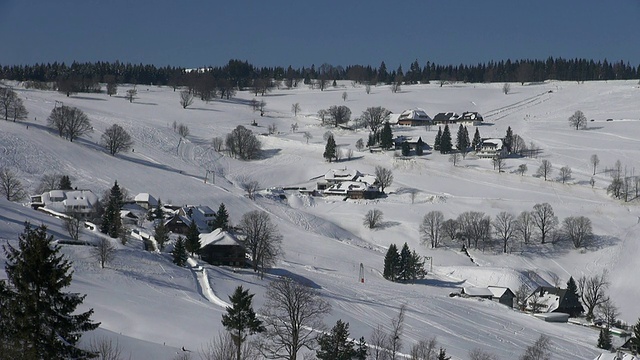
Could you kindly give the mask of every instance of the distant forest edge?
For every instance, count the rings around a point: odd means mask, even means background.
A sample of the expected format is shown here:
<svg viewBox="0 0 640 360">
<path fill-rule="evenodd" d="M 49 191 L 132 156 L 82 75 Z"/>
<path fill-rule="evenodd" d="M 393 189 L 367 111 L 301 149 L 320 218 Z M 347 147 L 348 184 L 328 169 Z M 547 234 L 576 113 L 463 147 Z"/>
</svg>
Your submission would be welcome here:
<svg viewBox="0 0 640 360">
<path fill-rule="evenodd" d="M 206 67 L 193 71 L 179 67 L 158 67 L 151 65 L 110 62 L 81 63 L 73 62 L 70 66 L 59 62 L 30 65 L 10 65 L 0 66 L 0 79 L 41 82 L 57 82 L 68 80 L 84 83 L 86 92 L 91 90 L 93 84 L 111 82 L 152 85 L 191 86 L 194 80 L 205 77 L 213 82 L 237 88 L 251 87 L 257 79 L 270 79 L 283 82 L 285 87 L 295 87 L 301 81 L 307 84 L 319 80 L 325 82 L 337 80 L 349 80 L 360 83 L 376 84 L 381 83 L 414 84 L 435 81 L 442 83 L 447 82 L 468 82 L 472 83 L 495 82 L 538 82 L 548 80 L 580 81 L 601 80 L 624 80 L 640 78 L 640 66 L 636 67 L 622 61 L 616 62 L 555 58 L 550 58 L 543 60 L 526 60 L 490 62 L 473 65 L 439 65 L 429 62 L 422 66 L 415 60 L 406 71 L 400 66 L 396 69 L 388 69 L 383 61 L 378 68 L 367 65 L 334 66 L 326 64 L 295 69 L 291 67 L 258 67 L 242 60 L 230 60 L 225 66 Z"/>
</svg>

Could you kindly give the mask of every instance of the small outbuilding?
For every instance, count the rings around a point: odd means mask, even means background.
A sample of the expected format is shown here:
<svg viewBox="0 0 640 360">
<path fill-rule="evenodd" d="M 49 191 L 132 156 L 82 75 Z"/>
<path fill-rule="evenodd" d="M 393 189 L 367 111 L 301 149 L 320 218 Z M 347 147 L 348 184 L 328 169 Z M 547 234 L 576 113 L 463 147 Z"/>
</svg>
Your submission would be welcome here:
<svg viewBox="0 0 640 360">
<path fill-rule="evenodd" d="M 212 265 L 245 266 L 246 264 L 246 251 L 243 243 L 232 234 L 221 229 L 216 229 L 212 233 L 200 234 L 201 254 L 202 259 Z"/>
<path fill-rule="evenodd" d="M 463 287 L 461 291 L 461 293 L 463 296 L 476 298 L 491 299 L 493 298 L 493 294 L 488 288 L 476 287 Z"/>
<path fill-rule="evenodd" d="M 532 311 L 542 313 L 563 313 L 568 314 L 573 317 L 577 316 L 584 312 L 584 309 L 577 296 L 568 290 L 554 287 L 544 287 L 540 286 L 530 295 L 525 299 L 526 309 Z"/>
<path fill-rule="evenodd" d="M 493 295 L 492 299 L 498 302 L 511 308 L 513 308 L 514 300 L 516 296 L 508 287 L 489 286 L 488 288 Z"/>
</svg>

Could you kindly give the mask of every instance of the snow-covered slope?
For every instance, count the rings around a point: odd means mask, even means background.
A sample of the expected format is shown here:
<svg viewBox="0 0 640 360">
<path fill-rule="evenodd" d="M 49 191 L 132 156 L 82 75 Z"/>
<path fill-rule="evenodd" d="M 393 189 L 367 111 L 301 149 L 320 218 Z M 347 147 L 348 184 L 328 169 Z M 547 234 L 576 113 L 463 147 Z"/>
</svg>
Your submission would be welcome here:
<svg viewBox="0 0 640 360">
<path fill-rule="evenodd" d="M 373 87 L 371 94 L 349 84 L 324 91 L 306 89 L 278 90 L 258 99 L 267 102 L 265 117 L 251 111 L 252 94 L 240 91 L 235 99 L 196 103 L 182 110 L 178 93 L 163 87 L 138 87 L 139 98 L 130 103 L 120 96 L 85 94 L 69 97 L 54 93 L 16 88 L 30 113 L 28 123 L 0 122 L 0 167 L 11 167 L 33 191 L 43 173 L 69 173 L 75 186 L 102 193 L 116 180 L 132 194 L 147 192 L 167 203 L 217 206 L 224 201 L 233 222 L 237 223 L 244 212 L 257 209 L 268 211 L 283 234 L 285 255 L 269 276 L 294 275 L 314 284 L 334 308 L 324 322 L 331 326 L 338 318 L 350 322 L 352 337 L 369 336 L 375 325 L 387 326 L 401 304 L 407 304 L 405 352 L 416 341 L 434 336 L 457 359 L 466 358 L 468 351 L 478 347 L 510 359 L 543 332 L 552 338 L 555 359 L 596 358 L 597 331 L 572 325 L 547 323 L 492 302 L 447 297 L 460 286 L 510 286 L 545 284 L 608 270 L 611 283 L 610 294 L 625 321 L 634 322 L 640 314 L 635 276 L 640 210 L 636 204 L 612 200 L 605 192 L 611 178 L 603 171 L 619 159 L 631 174 L 640 156 L 640 115 L 637 109 L 640 93 L 636 82 L 551 83 L 520 86 L 514 83 L 508 96 L 501 92 L 501 84 L 427 85 L 406 86 L 395 95 L 385 86 Z M 196 351 L 218 333 L 224 308 L 203 287 L 196 270 L 174 267 L 168 255 L 143 252 L 141 244 L 134 241 L 119 248 L 117 259 L 105 269 L 100 269 L 84 246 L 62 247 L 74 262 L 73 290 L 88 294 L 84 305 L 95 309 L 95 319 L 102 323 L 99 336 L 117 336 L 125 347 L 149 350 L 147 358 L 171 358 L 182 345 Z M 432 116 L 443 111 L 479 111 L 487 123 L 479 127 L 482 137 L 502 136 L 508 127 L 543 150 L 537 159 L 506 159 L 506 172 L 497 174 L 490 162 L 469 156 L 454 167 L 443 154 L 430 154 L 410 160 L 400 160 L 391 153 L 373 153 L 355 151 L 355 142 L 369 133 L 321 127 L 315 113 L 333 105 L 347 105 L 355 117 L 369 106 L 383 106 L 396 113 L 419 106 Z M 473 262 L 454 243 L 435 250 L 421 245 L 417 228 L 425 212 L 439 209 L 450 219 L 465 211 L 482 211 L 492 216 L 504 210 L 516 214 L 544 201 L 551 204 L 559 218 L 582 214 L 592 219 L 596 241 L 585 250 L 575 250 L 570 244 L 526 245 L 511 243 L 510 253 L 502 255 L 500 245 L 470 251 Z M 286 202 L 259 195 L 255 201 L 248 200 L 236 184 L 243 176 L 258 180 L 263 188 L 274 186 L 315 186 L 315 179 L 335 167 L 349 167 L 371 174 L 377 164 L 393 169 L 394 181 L 385 199 L 348 201 L 337 198 L 316 198 L 290 193 Z M 423 255 L 433 257 L 433 272 L 416 284 L 393 284 L 381 278 L 384 251 L 392 242 L 401 246 L 405 241 Z M 223 137 L 240 123 L 258 134 L 267 133 L 267 125 L 276 124 L 279 134 L 261 137 L 265 157 L 246 163 L 215 152 L 210 145 L 212 137 Z M 91 119 L 95 132 L 70 143 L 47 130 L 45 120 L 57 100 L 82 109 Z M 240 283 L 255 293 L 256 308 L 261 306 L 268 277 L 261 281 L 251 272 L 204 266 L 214 296 L 223 302 Z M 24 220 L 46 224 L 57 239 L 67 237 L 58 220 L 16 204 L 0 201 L 0 239 L 16 240 Z M 134 151 L 112 157 L 98 145 L 103 130 L 115 122 L 123 126 L 135 139 Z M 340 147 L 354 149 L 354 159 L 329 165 L 322 157 L 325 131 L 332 130 Z M 573 178 L 566 184 L 532 176 L 542 159 L 550 160 L 556 169 L 566 165 L 573 169 Z M 362 226 L 362 216 L 373 207 L 384 211 L 384 227 L 372 231 Z M 437 128 L 394 128 L 394 133 L 418 137 L 432 145 Z M 582 110 L 590 120 L 587 130 L 573 130 L 566 120 L 576 110 Z M 172 128 L 173 121 L 187 125 L 192 133 L 183 142 Z M 592 168 L 588 158 L 597 153 L 601 162 L 591 187 Z M 216 170 L 215 184 L 203 182 L 207 170 Z M 530 169 L 523 177 L 513 172 L 523 162 Z M 303 110 L 295 118 L 289 108 L 298 102 Z M 357 282 L 361 262 L 365 269 L 365 284 Z M 407 188 L 419 190 L 413 204 Z M 313 136 L 307 144 L 303 134 L 306 130 Z M 300 127 L 295 133 L 289 130 L 294 122 Z M 341 92 L 348 92 L 348 101 L 342 101 Z M 87 231 L 82 236 L 89 239 L 96 235 Z M 133 358 L 146 358 L 138 352 Z M 256 119 L 258 127 L 248 125 Z"/>
</svg>

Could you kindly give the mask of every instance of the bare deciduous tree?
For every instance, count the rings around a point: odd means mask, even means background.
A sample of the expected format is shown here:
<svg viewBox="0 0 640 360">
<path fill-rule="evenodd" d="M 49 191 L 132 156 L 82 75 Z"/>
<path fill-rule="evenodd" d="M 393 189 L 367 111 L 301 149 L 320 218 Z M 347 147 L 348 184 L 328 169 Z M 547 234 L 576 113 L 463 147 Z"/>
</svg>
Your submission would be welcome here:
<svg viewBox="0 0 640 360">
<path fill-rule="evenodd" d="M 550 204 L 545 203 L 534 205 L 533 210 L 531 213 L 531 217 L 535 226 L 538 230 L 540 234 L 542 244 L 546 243 L 546 240 L 549 234 L 555 229 L 558 224 L 558 219 L 555 215 L 553 210 Z"/>
<path fill-rule="evenodd" d="M 421 241 L 423 245 L 430 243 L 431 248 L 437 248 L 440 242 L 441 236 L 442 225 L 444 221 L 444 216 L 442 212 L 433 210 L 424 215 L 423 220 L 419 227 L 419 231 L 421 235 Z"/>
<path fill-rule="evenodd" d="M 296 115 L 301 111 L 301 107 L 299 103 L 293 103 L 291 107 L 291 112 L 295 113 L 294 114 L 294 116 L 298 116 Z"/>
<path fill-rule="evenodd" d="M 225 331 L 226 332 L 219 332 L 217 337 L 215 337 L 202 348 L 200 349 L 199 353 L 200 357 L 204 360 L 229 360 L 234 359 L 236 352 L 236 346 L 234 342 L 230 333 Z"/>
<path fill-rule="evenodd" d="M 420 340 L 412 346 L 410 353 L 411 360 L 433 360 L 437 359 L 438 354 L 437 345 L 437 341 L 435 337 L 433 337 L 427 340 Z"/>
<path fill-rule="evenodd" d="M 369 84 L 365 84 L 365 90 L 366 94 L 370 94 L 371 90 L 371 85 Z"/>
<path fill-rule="evenodd" d="M 598 166 L 600 162 L 599 158 L 597 154 L 593 154 L 590 158 L 590 162 L 593 167 L 593 175 L 597 174 L 596 173 L 597 167 Z"/>
<path fill-rule="evenodd" d="M 519 237 L 525 244 L 529 244 L 534 228 L 534 224 L 531 212 L 523 211 L 518 216 L 516 220 L 515 230 Z"/>
<path fill-rule="evenodd" d="M 492 163 L 495 170 L 498 170 L 499 174 L 501 172 L 505 165 L 505 159 L 499 156 L 497 156 L 492 159 Z"/>
<path fill-rule="evenodd" d="M 524 354 L 518 360 L 550 360 L 552 356 L 551 349 L 551 342 L 549 337 L 543 334 L 538 338 L 533 345 L 527 347 Z"/>
<path fill-rule="evenodd" d="M 599 275 L 594 275 L 590 277 L 582 276 L 577 280 L 578 289 L 582 302 L 587 308 L 586 318 L 589 320 L 593 319 L 595 308 L 609 299 L 605 294 L 609 284 L 607 273 L 606 269 Z"/>
<path fill-rule="evenodd" d="M 177 126 L 177 132 L 182 138 L 186 138 L 190 133 L 189 127 L 188 126 L 181 123 Z"/>
<path fill-rule="evenodd" d="M 449 163 L 450 161 L 453 165 L 455 167 L 459 161 L 461 157 L 462 156 L 458 153 L 456 152 L 449 154 Z"/>
<path fill-rule="evenodd" d="M 125 98 L 132 103 L 135 98 L 136 100 L 137 96 L 137 90 L 135 87 L 132 89 L 130 89 L 126 91 L 126 93 Z"/>
<path fill-rule="evenodd" d="M 528 169 L 526 164 L 520 164 L 518 167 L 517 172 L 522 176 L 526 173 Z"/>
<path fill-rule="evenodd" d="M 321 120 L 322 125 L 325 125 L 330 122 L 329 121 L 331 117 L 330 116 L 329 111 L 325 109 L 320 109 L 322 110 L 318 110 L 317 114 L 319 119 Z"/>
<path fill-rule="evenodd" d="M 187 90 L 182 90 L 184 91 L 180 91 L 180 105 L 185 109 L 193 103 L 194 96 L 193 93 Z"/>
<path fill-rule="evenodd" d="M 281 278 L 271 282 L 267 288 L 265 304 L 261 312 L 264 316 L 265 329 L 264 336 L 259 346 L 262 355 L 271 358 L 278 358 L 292 360 L 296 360 L 298 352 L 303 348 L 311 350 L 315 341 L 315 331 L 325 329 L 321 319 L 331 310 L 331 305 L 318 296 L 317 292 L 313 289 L 289 278 Z"/>
<path fill-rule="evenodd" d="M 4 120 L 9 120 L 10 114 L 11 109 L 12 105 L 18 97 L 14 90 L 10 89 L 11 88 L 0 87 L 0 110 L 4 115 Z"/>
<path fill-rule="evenodd" d="M 460 230 L 460 227 L 458 223 L 455 219 L 448 219 L 442 222 L 442 224 L 441 231 L 442 229 L 442 234 L 451 241 L 454 241 L 457 237 Z"/>
<path fill-rule="evenodd" d="M 563 222 L 562 232 L 573 244 L 577 248 L 588 245 L 593 236 L 591 220 L 584 216 L 572 216 L 564 219 Z"/>
<path fill-rule="evenodd" d="M 122 349 L 117 339 L 114 341 L 113 339 L 105 337 L 100 338 L 95 338 L 91 339 L 89 346 L 89 351 L 98 355 L 95 359 L 100 360 L 123 360 Z M 129 355 L 129 359 L 131 358 Z"/>
<path fill-rule="evenodd" d="M 307 145 L 309 141 L 309 140 L 313 138 L 313 137 L 310 132 L 306 131 L 303 134 L 304 140 L 305 138 Z"/>
<path fill-rule="evenodd" d="M 502 89 L 503 93 L 506 95 L 510 92 L 511 88 L 511 85 L 508 83 L 504 83 Z"/>
<path fill-rule="evenodd" d="M 249 160 L 257 158 L 260 154 L 262 145 L 254 134 L 243 126 L 239 124 L 226 138 L 225 143 L 228 150 L 232 155 L 243 160 Z"/>
<path fill-rule="evenodd" d="M 570 167 L 568 166 L 563 166 L 559 171 L 559 177 L 562 183 L 565 183 L 566 181 L 571 179 L 572 171 Z"/>
<path fill-rule="evenodd" d="M 73 216 L 69 216 L 71 217 L 65 219 L 65 228 L 67 231 L 72 240 L 78 241 L 79 240 L 80 232 L 81 228 L 82 230 L 82 223 L 79 218 Z"/>
<path fill-rule="evenodd" d="M 387 338 L 387 347 L 389 351 L 390 360 L 396 360 L 397 357 L 402 348 L 402 337 L 404 328 L 404 324 L 406 309 L 406 305 L 400 305 L 398 316 L 391 320 L 391 331 L 386 338 Z"/>
<path fill-rule="evenodd" d="M 291 132 L 295 132 L 294 133 L 298 130 L 299 126 L 297 122 L 292 124 L 291 123 L 290 129 L 291 127 Z"/>
<path fill-rule="evenodd" d="M 0 169 L 0 193 L 4 196 L 6 200 L 11 201 L 19 201 L 25 198 L 27 194 L 22 185 L 22 184 L 15 174 L 10 170 L 6 168 Z"/>
<path fill-rule="evenodd" d="M 39 194 L 53 190 L 59 189 L 59 185 L 62 175 L 58 174 L 44 174 L 41 179 L 39 184 L 35 192 Z"/>
<path fill-rule="evenodd" d="M 387 342 L 387 335 L 383 330 L 381 325 L 378 325 L 372 332 L 370 337 L 370 341 L 371 349 L 370 356 L 372 360 L 386 360 L 386 355 L 387 355 L 386 351 L 385 346 Z"/>
<path fill-rule="evenodd" d="M 548 176 L 551 174 L 552 170 L 552 165 L 550 161 L 545 159 L 543 160 L 542 160 L 541 164 L 537 170 L 536 175 L 544 178 L 545 182 L 546 181 Z"/>
<path fill-rule="evenodd" d="M 59 135 L 59 136 L 68 138 L 71 142 L 78 137 L 93 131 L 93 127 L 92 127 L 88 117 L 79 109 L 66 106 L 61 106 L 53 109 L 47 120 L 49 126 L 57 130 Z"/>
<path fill-rule="evenodd" d="M 276 134 L 277 132 L 277 125 L 275 123 L 271 123 L 273 124 L 268 125 L 267 129 L 269 134 Z"/>
<path fill-rule="evenodd" d="M 467 240 L 467 246 L 470 247 L 472 240 L 477 249 L 479 241 L 483 241 L 487 240 L 490 234 L 490 219 L 484 212 L 468 211 L 459 215 L 456 222 L 459 224 L 461 232 Z"/>
<path fill-rule="evenodd" d="M 101 268 L 104 268 L 106 264 L 110 262 L 115 258 L 116 248 L 111 242 L 110 240 L 101 237 L 97 241 L 91 251 L 95 259 L 100 262 Z"/>
<path fill-rule="evenodd" d="M 343 92 L 341 96 L 344 102 L 345 101 L 346 101 L 348 97 L 348 96 L 347 92 Z"/>
<path fill-rule="evenodd" d="M 579 110 L 577 110 L 573 115 L 568 118 L 568 119 L 570 126 L 575 127 L 577 131 L 581 128 L 585 128 L 587 123 L 587 119 L 583 112 Z"/>
<path fill-rule="evenodd" d="M 112 126 L 106 129 L 101 138 L 101 144 L 106 147 L 111 155 L 115 155 L 120 152 L 129 150 L 132 146 L 134 142 L 128 132 L 118 124 L 113 124 Z"/>
<path fill-rule="evenodd" d="M 245 246 L 251 258 L 253 270 L 259 273 L 262 278 L 266 269 L 273 266 L 282 252 L 281 246 L 282 238 L 276 226 L 271 220 L 268 214 L 263 211 L 256 210 L 244 214 L 238 226 L 241 229 L 244 236 Z"/>
<path fill-rule="evenodd" d="M 503 211 L 497 214 L 492 224 L 494 231 L 496 235 L 503 243 L 503 252 L 507 254 L 507 247 L 508 243 L 514 235 L 516 227 L 516 222 L 515 217 L 511 214 Z"/>
<path fill-rule="evenodd" d="M 329 108 L 328 111 L 329 115 L 331 118 L 334 126 L 336 127 L 341 124 L 347 123 L 350 119 L 351 115 L 351 110 L 346 106 L 342 105 L 338 106 L 334 105 Z"/>
<path fill-rule="evenodd" d="M 381 188 L 381 192 L 384 193 L 385 188 L 389 187 L 393 182 L 393 174 L 391 170 L 378 165 L 378 166 L 375 167 L 375 173 L 376 181 L 380 187 Z"/>
<path fill-rule="evenodd" d="M 364 142 L 362 138 L 360 138 L 356 141 L 355 145 L 356 149 L 361 152 L 364 148 L 365 146 Z"/>
<path fill-rule="evenodd" d="M 530 293 L 530 290 L 523 282 L 514 293 L 515 297 L 514 299 L 519 308 L 522 309 L 526 306 L 525 302 L 526 298 Z"/>
<path fill-rule="evenodd" d="M 367 212 L 364 217 L 363 221 L 363 225 L 367 226 L 370 229 L 376 228 L 382 221 L 383 217 L 383 212 L 380 210 L 376 209 L 372 209 Z"/>
<path fill-rule="evenodd" d="M 259 189 L 260 187 L 259 182 L 247 176 L 242 176 L 237 179 L 240 188 L 246 192 L 248 198 L 252 200 L 255 200 L 255 194 Z"/>
<path fill-rule="evenodd" d="M 597 312 L 602 319 L 604 320 L 607 327 L 612 327 L 616 322 L 617 318 L 620 314 L 617 308 L 611 299 L 607 299 L 597 307 Z"/>
<path fill-rule="evenodd" d="M 495 355 L 478 348 L 474 349 L 469 352 L 469 359 L 472 360 L 498 360 L 498 359 Z"/>
<path fill-rule="evenodd" d="M 379 107 L 370 107 L 365 110 L 360 117 L 360 121 L 367 127 L 370 129 L 373 134 L 377 134 L 378 130 L 383 124 L 389 120 L 391 112 L 383 107 L 377 106 Z"/>
<path fill-rule="evenodd" d="M 216 152 L 220 152 L 221 151 L 224 144 L 224 140 L 220 137 L 214 137 L 212 140 L 212 145 L 214 149 Z"/>
</svg>

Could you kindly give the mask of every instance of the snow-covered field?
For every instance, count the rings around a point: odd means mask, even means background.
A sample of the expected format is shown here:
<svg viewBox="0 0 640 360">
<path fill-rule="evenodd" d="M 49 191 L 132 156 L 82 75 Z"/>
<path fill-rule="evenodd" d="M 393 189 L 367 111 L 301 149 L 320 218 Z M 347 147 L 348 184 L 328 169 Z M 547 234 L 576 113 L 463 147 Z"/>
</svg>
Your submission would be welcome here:
<svg viewBox="0 0 640 360">
<path fill-rule="evenodd" d="M 502 84 L 414 85 L 393 94 L 387 86 L 373 87 L 371 93 L 349 83 L 323 91 L 307 89 L 277 90 L 257 99 L 267 102 L 264 118 L 250 109 L 251 93 L 239 92 L 233 100 L 196 101 L 186 110 L 179 105 L 179 94 L 166 87 L 138 86 L 138 98 L 131 104 L 122 97 L 128 86 L 120 86 L 117 96 L 85 94 L 69 97 L 53 92 L 26 90 L 13 83 L 30 114 L 27 123 L 0 122 L 0 167 L 11 167 L 32 191 L 44 173 L 70 174 L 73 185 L 102 193 L 116 180 L 132 194 L 147 191 L 165 203 L 207 205 L 215 209 L 223 201 L 236 224 L 245 212 L 257 209 L 268 211 L 284 236 L 284 257 L 263 281 L 249 271 L 204 266 L 210 289 L 197 270 L 173 266 L 169 256 L 144 252 L 139 241 L 119 247 L 116 260 L 103 270 L 83 246 L 62 246 L 74 263 L 73 291 L 88 294 L 83 306 L 95 309 L 94 319 L 103 325 L 89 337 L 113 336 L 134 359 L 171 359 L 182 346 L 197 351 L 222 329 L 223 302 L 240 283 L 252 291 L 256 309 L 262 305 L 269 277 L 292 274 L 313 284 L 334 309 L 324 322 L 331 327 L 339 318 L 349 322 L 352 337 L 369 336 L 376 325 L 388 326 L 402 304 L 407 304 L 404 353 L 418 340 L 435 337 L 454 359 L 466 359 L 470 349 L 480 348 L 510 360 L 543 333 L 551 336 L 554 359 L 592 359 L 600 353 L 596 347 L 597 331 L 576 325 L 547 323 L 494 302 L 447 297 L 461 286 L 508 286 L 515 290 L 523 282 L 530 286 L 552 284 L 556 276 L 564 285 L 570 276 L 593 275 L 607 269 L 611 283 L 609 293 L 625 321 L 635 323 L 640 314 L 637 268 L 640 209 L 636 203 L 621 203 L 605 194 L 611 178 L 603 171 L 619 160 L 630 173 L 640 168 L 640 90 L 636 81 L 550 82 L 528 85 L 512 84 L 509 95 L 502 94 Z M 395 159 L 392 152 L 374 154 L 355 150 L 355 142 L 369 133 L 321 127 L 315 113 L 334 105 L 347 105 L 356 118 L 369 106 L 382 106 L 396 113 L 419 106 L 429 113 L 475 111 L 485 115 L 485 124 L 479 127 L 482 137 L 504 136 L 507 127 L 542 149 L 541 155 L 532 159 L 507 158 L 505 173 L 495 171 L 490 161 L 469 156 L 454 167 L 446 156 L 435 153 L 408 160 Z M 568 243 L 526 246 L 514 242 L 508 255 L 499 249 L 469 250 L 475 264 L 452 243 L 434 250 L 421 245 L 417 228 L 425 212 L 440 210 L 450 219 L 466 211 L 481 211 L 493 217 L 502 210 L 517 214 L 545 201 L 551 204 L 559 219 L 580 214 L 592 219 L 596 241 L 586 249 L 576 250 Z M 340 198 L 315 198 L 288 192 L 287 202 L 260 196 L 251 202 L 237 185 L 237 179 L 248 176 L 259 181 L 262 188 L 277 186 L 315 186 L 315 178 L 335 167 L 347 167 L 371 174 L 377 164 L 393 169 L 394 181 L 385 199 L 344 201 Z M 400 246 L 406 242 L 421 255 L 433 257 L 433 272 L 415 284 L 395 284 L 381 277 L 384 253 L 391 242 Z M 264 158 L 246 163 L 215 152 L 210 145 L 212 137 L 223 137 L 240 123 L 258 134 L 267 133 L 267 125 L 276 124 L 279 134 L 259 137 L 263 144 Z M 82 109 L 91 119 L 95 132 L 70 143 L 47 129 L 45 120 L 57 101 Z M 3 200 L 0 204 L 0 239 L 16 240 L 25 220 L 46 224 L 57 239 L 67 236 L 59 220 Z M 112 157 L 97 145 L 104 129 L 117 122 L 135 138 L 134 151 Z M 330 164 L 322 158 L 325 131 L 332 130 L 340 147 L 354 149 L 354 159 Z M 419 137 L 432 146 L 437 129 L 395 127 L 393 133 Z M 363 214 L 373 208 L 384 211 L 384 227 L 371 231 L 362 225 Z M 573 130 L 566 119 L 577 110 L 582 110 L 589 120 L 587 130 Z M 550 160 L 555 170 L 549 182 L 533 176 L 542 159 Z M 180 143 L 172 122 L 187 124 L 192 135 Z M 556 181 L 559 167 L 567 165 L 574 173 L 567 185 Z M 601 158 L 593 189 L 590 185 L 592 153 Z M 215 184 L 202 181 L 207 170 L 216 170 Z M 514 173 L 517 167 L 524 162 L 529 170 L 523 177 Z M 298 102 L 303 110 L 295 118 L 289 109 Z M 365 284 L 357 281 L 361 262 L 365 269 Z M 413 205 L 407 188 L 420 190 Z M 313 135 L 308 144 L 302 134 L 307 131 Z M 296 132 L 289 131 L 294 122 L 300 126 Z M 87 240 L 96 235 L 86 231 L 83 235 Z M 256 119 L 258 127 L 248 125 Z"/>
</svg>

